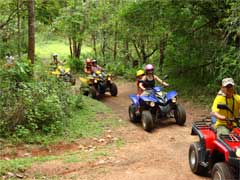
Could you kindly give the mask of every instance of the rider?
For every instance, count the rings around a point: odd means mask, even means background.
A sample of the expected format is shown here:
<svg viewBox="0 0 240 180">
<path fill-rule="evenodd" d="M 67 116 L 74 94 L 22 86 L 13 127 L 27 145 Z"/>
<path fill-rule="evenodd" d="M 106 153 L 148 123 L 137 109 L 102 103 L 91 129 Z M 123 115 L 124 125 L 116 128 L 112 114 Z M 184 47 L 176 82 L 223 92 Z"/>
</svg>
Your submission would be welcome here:
<svg viewBox="0 0 240 180">
<path fill-rule="evenodd" d="M 141 82 L 143 77 L 145 73 L 144 70 L 140 69 L 142 70 L 138 70 L 136 74 L 136 78 L 137 90 L 137 95 L 141 95 L 143 91 L 142 90 L 139 86 L 140 82 Z"/>
<path fill-rule="evenodd" d="M 102 67 L 97 64 L 97 60 L 93 59 L 95 60 L 92 60 L 92 72 L 95 73 L 97 71 L 101 71 L 104 69 Z"/>
<path fill-rule="evenodd" d="M 154 68 L 152 64 L 147 64 L 145 67 L 145 74 L 142 79 L 142 80 L 139 84 L 139 86 L 142 90 L 143 91 L 142 95 L 146 95 L 150 94 L 145 90 L 152 89 L 155 87 L 155 81 L 159 82 L 161 84 L 166 87 L 170 85 L 169 84 L 160 79 L 158 76 L 154 75 Z"/>
<path fill-rule="evenodd" d="M 222 81 L 222 86 L 216 97 L 213 102 L 211 115 L 216 118 L 216 122 L 214 126 L 214 127 L 217 131 L 217 135 L 219 136 L 221 134 L 227 135 L 232 129 L 232 128 L 237 126 L 238 125 L 234 122 L 232 123 L 225 120 L 229 119 L 233 119 L 234 117 L 238 117 L 240 108 L 239 95 L 236 94 L 234 90 L 235 83 L 234 82 L 232 78 L 224 78 Z M 220 109 L 219 110 L 217 106 L 219 104 L 225 104 L 233 111 L 234 115 L 230 112 L 226 110 Z"/>
<path fill-rule="evenodd" d="M 11 54 L 10 56 L 10 53 L 7 53 L 5 57 L 6 61 L 7 61 L 5 65 L 3 66 L 8 67 L 12 67 L 14 64 L 14 58 Z"/>
<path fill-rule="evenodd" d="M 85 62 L 84 72 L 87 74 L 92 74 L 92 60 L 89 58 L 87 58 Z"/>
<path fill-rule="evenodd" d="M 59 65 L 63 65 L 63 63 L 59 60 L 58 59 L 58 55 L 59 54 L 55 53 L 52 55 L 53 58 L 52 62 L 49 64 L 53 65 L 57 67 Z"/>
<path fill-rule="evenodd" d="M 11 64 L 11 66 L 14 62 L 14 57 L 11 55 L 9 54 L 11 53 L 7 53 L 5 59 L 6 57 L 7 64 Z"/>
</svg>

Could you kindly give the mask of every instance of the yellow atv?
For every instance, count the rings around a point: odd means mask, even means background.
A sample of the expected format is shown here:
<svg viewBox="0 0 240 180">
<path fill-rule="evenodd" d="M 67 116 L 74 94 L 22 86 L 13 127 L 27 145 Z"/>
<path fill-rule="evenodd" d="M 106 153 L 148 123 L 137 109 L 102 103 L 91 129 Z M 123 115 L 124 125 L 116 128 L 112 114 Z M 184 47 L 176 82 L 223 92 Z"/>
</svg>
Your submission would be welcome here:
<svg viewBox="0 0 240 180">
<path fill-rule="evenodd" d="M 107 92 L 111 92 L 109 93 L 113 96 L 117 96 L 118 90 L 116 85 L 113 81 L 112 83 L 112 75 L 110 74 L 106 74 L 101 71 L 96 71 L 96 72 L 86 78 L 80 78 L 81 85 L 80 90 L 83 94 L 91 97 L 95 99 L 99 96 L 97 95 L 102 95 L 106 93 Z"/>
<path fill-rule="evenodd" d="M 54 75 L 59 78 L 60 78 L 64 81 L 66 82 L 70 82 L 73 86 L 74 84 L 75 86 L 76 80 L 71 73 L 70 68 L 65 67 L 61 65 L 56 66 L 58 67 L 52 68 L 50 70 L 50 74 Z"/>
</svg>

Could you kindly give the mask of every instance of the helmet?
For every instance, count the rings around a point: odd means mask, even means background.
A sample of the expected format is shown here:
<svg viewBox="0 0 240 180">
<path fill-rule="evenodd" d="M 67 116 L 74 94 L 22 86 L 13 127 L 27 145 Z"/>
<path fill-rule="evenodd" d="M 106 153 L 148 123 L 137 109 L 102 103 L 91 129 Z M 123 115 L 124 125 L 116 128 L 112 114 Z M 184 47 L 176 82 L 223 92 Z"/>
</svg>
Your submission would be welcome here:
<svg viewBox="0 0 240 180">
<path fill-rule="evenodd" d="M 89 65 L 92 63 L 91 59 L 89 58 L 86 59 L 86 64 Z"/>
<path fill-rule="evenodd" d="M 95 60 L 92 60 L 92 63 L 96 63 L 97 65 L 97 60 L 93 59 Z"/>
<path fill-rule="evenodd" d="M 56 57 L 59 55 L 57 53 L 52 53 L 54 54 L 51 56 Z"/>
<path fill-rule="evenodd" d="M 144 71 L 142 70 L 138 70 L 136 74 L 137 77 L 140 76 L 144 75 Z"/>
<path fill-rule="evenodd" d="M 154 66 L 151 64 L 147 64 L 145 68 L 145 71 L 154 70 Z"/>
</svg>

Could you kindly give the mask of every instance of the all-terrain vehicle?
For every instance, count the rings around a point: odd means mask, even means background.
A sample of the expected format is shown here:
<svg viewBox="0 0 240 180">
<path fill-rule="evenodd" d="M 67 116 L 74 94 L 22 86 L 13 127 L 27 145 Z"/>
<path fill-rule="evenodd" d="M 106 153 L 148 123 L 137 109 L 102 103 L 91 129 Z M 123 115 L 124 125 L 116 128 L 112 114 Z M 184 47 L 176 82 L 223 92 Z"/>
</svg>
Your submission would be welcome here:
<svg viewBox="0 0 240 180">
<path fill-rule="evenodd" d="M 140 120 L 145 131 L 150 131 L 154 128 L 158 121 L 164 119 L 162 118 L 167 118 L 174 117 L 176 121 L 176 123 L 180 125 L 184 125 L 186 120 L 186 113 L 184 109 L 181 105 L 177 103 L 177 93 L 176 91 L 164 92 L 162 87 L 158 86 L 157 86 L 150 90 L 149 91 L 149 95 L 147 96 L 143 96 L 145 95 L 140 96 L 133 94 L 129 95 L 130 99 L 131 99 L 132 103 L 129 107 L 129 115 L 130 121 L 135 122 L 139 122 Z"/>
<path fill-rule="evenodd" d="M 84 95 L 90 96 L 95 99 L 100 95 L 104 95 L 106 92 L 110 92 L 111 96 L 117 96 L 118 92 L 117 86 L 116 85 L 112 80 L 112 75 L 110 74 L 105 74 L 104 72 L 100 71 L 96 71 L 96 72 L 87 78 L 80 78 L 81 84 L 80 91 L 82 91 Z"/>
<path fill-rule="evenodd" d="M 240 169 L 240 137 L 239 118 L 235 118 L 227 121 L 230 125 L 233 121 L 237 122 L 238 127 L 233 129 L 230 134 L 226 135 L 221 135 L 217 136 L 216 131 L 213 127 L 213 125 L 210 119 L 206 119 L 199 121 L 193 122 L 192 130 L 191 134 L 199 136 L 199 141 L 191 144 L 189 150 L 189 164 L 192 172 L 199 175 L 206 175 L 211 173 L 212 180 L 238 180 L 240 176 L 239 177 Z M 224 109 L 231 112 L 228 106 L 224 104 L 219 104 L 218 107 L 220 109 Z"/>
<path fill-rule="evenodd" d="M 76 81 L 76 80 L 73 76 L 71 72 L 70 68 L 65 67 L 61 65 L 56 66 L 58 67 L 51 67 L 50 70 L 50 74 L 54 75 L 58 78 L 62 79 L 65 82 L 69 82 L 73 85 L 75 85 Z"/>
</svg>

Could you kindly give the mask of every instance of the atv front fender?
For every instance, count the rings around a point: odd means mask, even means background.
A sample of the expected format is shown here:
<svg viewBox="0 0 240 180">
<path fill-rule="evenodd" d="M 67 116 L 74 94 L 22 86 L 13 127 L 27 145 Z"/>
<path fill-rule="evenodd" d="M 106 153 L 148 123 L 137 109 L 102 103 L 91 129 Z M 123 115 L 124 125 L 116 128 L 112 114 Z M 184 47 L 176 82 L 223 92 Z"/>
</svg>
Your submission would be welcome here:
<svg viewBox="0 0 240 180">
<path fill-rule="evenodd" d="M 134 94 L 130 94 L 129 97 L 134 105 L 138 107 L 139 105 L 139 96 L 138 96 Z"/>
<path fill-rule="evenodd" d="M 175 91 L 169 91 L 166 96 L 167 96 L 167 99 L 170 100 L 177 96 L 177 92 Z"/>
</svg>

